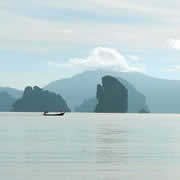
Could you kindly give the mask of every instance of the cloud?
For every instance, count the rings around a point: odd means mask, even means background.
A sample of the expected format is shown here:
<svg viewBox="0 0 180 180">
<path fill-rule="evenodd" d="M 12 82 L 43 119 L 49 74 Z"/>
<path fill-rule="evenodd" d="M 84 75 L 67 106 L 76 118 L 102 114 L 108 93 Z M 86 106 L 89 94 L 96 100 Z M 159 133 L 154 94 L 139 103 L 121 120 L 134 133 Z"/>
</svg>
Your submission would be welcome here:
<svg viewBox="0 0 180 180">
<path fill-rule="evenodd" d="M 140 61 L 141 60 L 139 56 L 132 55 L 128 55 L 127 58 L 134 61 Z"/>
<path fill-rule="evenodd" d="M 180 65 L 177 65 L 172 68 L 167 69 L 168 72 L 175 72 L 180 71 Z"/>
<path fill-rule="evenodd" d="M 168 42 L 168 47 L 171 48 L 178 50 L 180 50 L 180 40 L 174 39 L 169 39 Z"/>
<path fill-rule="evenodd" d="M 51 51 L 54 49 L 58 49 L 60 45 L 58 44 L 67 43 L 67 42 L 71 44 L 73 31 L 71 27 L 64 23 L 58 22 L 49 21 L 37 18 L 30 17 L 21 15 L 18 15 L 15 13 L 7 11 L 0 11 L 0 30 L 1 28 L 0 35 L 0 49 L 7 50 L 13 50 L 28 51 L 36 51 L 34 52 L 43 51 Z"/>
<path fill-rule="evenodd" d="M 55 0 L 33 0 L 29 1 L 19 0 L 7 0 L 5 1 L 0 2 L 0 7 L 3 8 L 15 8 L 19 9 L 19 5 L 21 5 L 21 8 L 32 9 L 38 8 L 40 10 L 43 8 L 64 8 L 75 9 L 79 10 L 82 9 L 87 11 L 102 12 L 106 14 L 113 14 L 111 13 L 117 14 L 121 14 L 125 8 L 126 12 L 126 13 L 130 11 L 137 12 L 145 14 L 149 14 L 157 18 L 157 14 L 161 16 L 163 18 L 165 14 L 166 17 L 172 14 L 174 15 L 179 14 L 179 1 L 177 0 L 173 0 L 173 4 L 171 0 L 167 0 L 162 3 L 157 3 L 157 0 L 153 0 L 146 2 L 148 1 L 137 0 L 131 1 L 133 0 L 125 0 L 127 1 L 121 0 L 90 0 L 78 0 L 78 4 L 76 1 L 72 0 L 61 0 L 63 1 Z"/>
<path fill-rule="evenodd" d="M 1 30 L 0 35 L 0 39 L 10 40 L 29 41 L 54 41 L 59 42 L 66 41 L 72 33 L 72 29 L 71 29 L 65 25 L 64 24 L 51 22 L 44 20 L 36 18 L 25 16 L 16 15 L 15 13 L 11 13 L 7 11 L 1 11 L 0 14 L 0 23 L 1 21 L 0 28 Z M 4 17 L 6 17 L 6 20 L 4 20 Z"/>
<path fill-rule="evenodd" d="M 172 31 L 180 35 L 178 28 L 178 24 L 174 27 L 173 25 L 167 24 L 162 25 L 159 21 L 160 16 L 155 15 L 154 14 L 154 5 L 152 9 L 145 3 L 137 3 L 126 0 L 128 2 L 112 0 L 112 2 L 107 0 L 79 0 L 78 2 L 71 0 L 62 1 L 54 0 L 49 0 L 45 1 L 41 0 L 33 0 L 26 2 L 22 0 L 8 0 L 0 2 L 0 49 L 6 50 L 33 51 L 37 52 L 40 51 L 52 51 L 53 48 L 57 49 L 66 45 L 75 44 L 79 46 L 95 47 L 99 45 L 110 47 L 117 47 L 126 48 L 132 50 L 132 49 L 161 48 L 162 44 L 169 38 Z M 170 19 L 170 22 L 175 20 L 179 21 L 180 14 L 178 9 L 178 14 L 174 14 L 171 16 L 162 14 L 162 17 L 166 19 Z M 143 13 L 137 13 L 137 10 L 141 12 L 143 8 L 145 13 L 149 8 L 153 10 L 150 16 Z M 67 18 L 63 19 L 62 15 L 66 11 Z M 151 19 L 152 13 L 155 17 Z M 19 10 L 19 4 L 21 4 L 21 8 Z"/>
<path fill-rule="evenodd" d="M 107 48 L 97 47 L 92 51 L 88 57 L 84 58 L 75 58 L 71 59 L 66 63 L 62 64 L 62 63 L 49 62 L 48 64 L 51 66 L 54 66 L 64 68 L 75 68 L 83 71 L 86 70 L 92 70 L 101 69 L 119 71 L 123 72 L 136 71 L 143 71 L 136 67 L 130 66 L 129 66 L 125 57 L 120 52 L 116 50 L 111 48 Z"/>
<path fill-rule="evenodd" d="M 29 51 L 51 51 L 52 47 L 57 49 L 61 46 L 64 46 L 72 44 L 77 44 L 80 46 L 88 46 L 95 47 L 99 45 L 111 47 L 118 47 L 136 49 L 157 48 L 161 47 L 162 42 L 166 41 L 168 35 L 169 38 L 169 33 L 174 31 L 178 33 L 178 27 L 175 31 L 171 25 L 167 28 L 156 26 L 145 26 L 142 19 L 133 20 L 134 15 L 130 13 L 128 16 L 123 10 L 124 14 L 116 14 L 112 16 L 107 12 L 101 20 L 101 12 L 98 7 L 98 13 L 94 13 L 94 11 L 90 12 L 94 14 L 93 19 L 97 19 L 100 18 L 100 22 L 88 18 L 87 14 L 83 14 L 83 20 L 73 21 L 73 17 L 70 10 L 68 11 L 69 15 L 70 21 L 62 21 L 58 19 L 48 18 L 56 10 L 55 14 L 58 12 L 57 17 L 61 17 L 58 10 L 52 8 L 51 11 L 52 13 L 47 14 L 47 9 L 43 12 L 43 7 L 38 10 L 39 17 L 36 13 L 29 11 L 23 6 L 23 11 L 18 10 L 5 9 L 0 11 L 0 49 L 10 50 Z M 10 0 L 7 0 L 2 7 L 7 7 L 12 5 Z M 20 2 L 25 3 L 21 0 L 15 0 L 20 3 Z M 64 5 L 62 9 L 68 1 L 63 1 Z M 81 18 L 82 14 L 77 14 L 78 17 Z M 143 24 L 136 25 L 137 21 Z M 52 3 L 52 1 L 48 1 L 46 2 Z M 40 0 L 38 0 L 38 2 L 43 2 Z M 53 1 L 58 2 L 60 1 L 54 0 Z M 0 9 L 2 4 L 0 3 Z M 45 16 L 47 18 L 41 18 Z M 129 22 L 128 19 L 132 19 Z M 59 4 L 63 5 L 61 2 Z"/>
</svg>

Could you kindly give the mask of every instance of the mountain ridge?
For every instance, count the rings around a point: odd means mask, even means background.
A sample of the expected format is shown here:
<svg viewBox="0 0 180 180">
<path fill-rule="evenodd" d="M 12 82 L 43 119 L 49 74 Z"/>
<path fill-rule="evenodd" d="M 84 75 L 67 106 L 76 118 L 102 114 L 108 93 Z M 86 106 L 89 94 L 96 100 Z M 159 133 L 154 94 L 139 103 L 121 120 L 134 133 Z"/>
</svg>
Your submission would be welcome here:
<svg viewBox="0 0 180 180">
<path fill-rule="evenodd" d="M 94 97 L 96 92 L 96 86 L 103 76 L 108 75 L 113 76 L 117 78 L 121 78 L 129 82 L 141 93 L 145 95 L 147 102 L 149 108 L 152 113 L 180 113 L 180 101 L 178 101 L 179 94 L 178 90 L 180 89 L 180 80 L 168 80 L 159 78 L 155 78 L 138 72 L 122 72 L 106 71 L 102 71 L 96 70 L 98 71 L 87 71 L 74 76 L 71 78 L 67 78 L 62 80 L 58 80 L 48 84 L 44 88 L 51 91 L 62 94 L 71 108 L 73 108 L 79 105 L 86 99 Z"/>
<path fill-rule="evenodd" d="M 24 92 L 15 88 L 9 87 L 0 87 L 0 92 L 7 92 L 8 94 L 14 98 L 16 98 L 16 99 L 22 96 L 23 93 Z"/>
</svg>

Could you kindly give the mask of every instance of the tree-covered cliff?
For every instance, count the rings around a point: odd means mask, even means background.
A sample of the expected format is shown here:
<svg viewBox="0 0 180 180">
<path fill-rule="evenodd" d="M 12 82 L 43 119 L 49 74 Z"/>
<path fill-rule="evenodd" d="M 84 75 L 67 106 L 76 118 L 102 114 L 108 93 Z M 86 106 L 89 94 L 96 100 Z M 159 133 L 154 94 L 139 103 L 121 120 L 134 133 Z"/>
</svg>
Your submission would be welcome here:
<svg viewBox="0 0 180 180">
<path fill-rule="evenodd" d="M 36 86 L 34 88 L 30 87 L 26 87 L 23 94 L 22 98 L 18 99 L 13 105 L 13 111 L 18 112 L 42 112 L 46 110 L 53 112 L 56 112 L 60 110 L 64 111 L 69 112 L 70 110 L 65 101 L 61 96 L 54 93 L 48 91 L 44 91 L 44 90 Z"/>
<path fill-rule="evenodd" d="M 128 108 L 128 91 L 126 87 L 115 78 L 111 76 L 104 76 L 102 79 L 102 85 L 98 84 L 97 87 L 97 91 L 96 95 L 98 102 L 97 106 L 96 107 L 95 112 L 101 112 L 118 113 L 123 113 L 127 112 Z"/>
</svg>

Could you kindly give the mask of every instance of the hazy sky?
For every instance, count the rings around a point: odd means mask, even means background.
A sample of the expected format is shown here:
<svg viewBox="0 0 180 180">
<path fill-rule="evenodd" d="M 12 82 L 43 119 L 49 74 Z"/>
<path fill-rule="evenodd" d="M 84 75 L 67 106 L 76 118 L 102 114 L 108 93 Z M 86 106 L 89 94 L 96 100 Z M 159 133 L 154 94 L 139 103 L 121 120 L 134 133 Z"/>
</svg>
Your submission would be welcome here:
<svg viewBox="0 0 180 180">
<path fill-rule="evenodd" d="M 36 85 L 43 86 L 54 80 L 71 76 L 82 71 L 101 68 L 119 71 L 139 71 L 157 77 L 172 79 L 180 79 L 180 5 L 179 0 L 102 0 L 31 0 L 27 1 L 23 0 L 5 0 L 0 2 L 0 78 L 1 76 L 0 86 L 9 86 L 22 89 L 28 85 Z"/>
</svg>

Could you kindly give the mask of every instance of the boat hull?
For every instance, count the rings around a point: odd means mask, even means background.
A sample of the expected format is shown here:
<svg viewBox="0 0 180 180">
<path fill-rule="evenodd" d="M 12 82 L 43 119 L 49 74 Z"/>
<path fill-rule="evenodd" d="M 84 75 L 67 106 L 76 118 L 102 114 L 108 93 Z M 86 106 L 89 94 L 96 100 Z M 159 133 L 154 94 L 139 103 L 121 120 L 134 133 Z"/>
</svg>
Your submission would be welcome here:
<svg viewBox="0 0 180 180">
<path fill-rule="evenodd" d="M 57 114 L 45 113 L 42 115 L 46 116 L 62 116 L 66 113 L 62 112 L 64 113 L 55 113 Z"/>
</svg>

